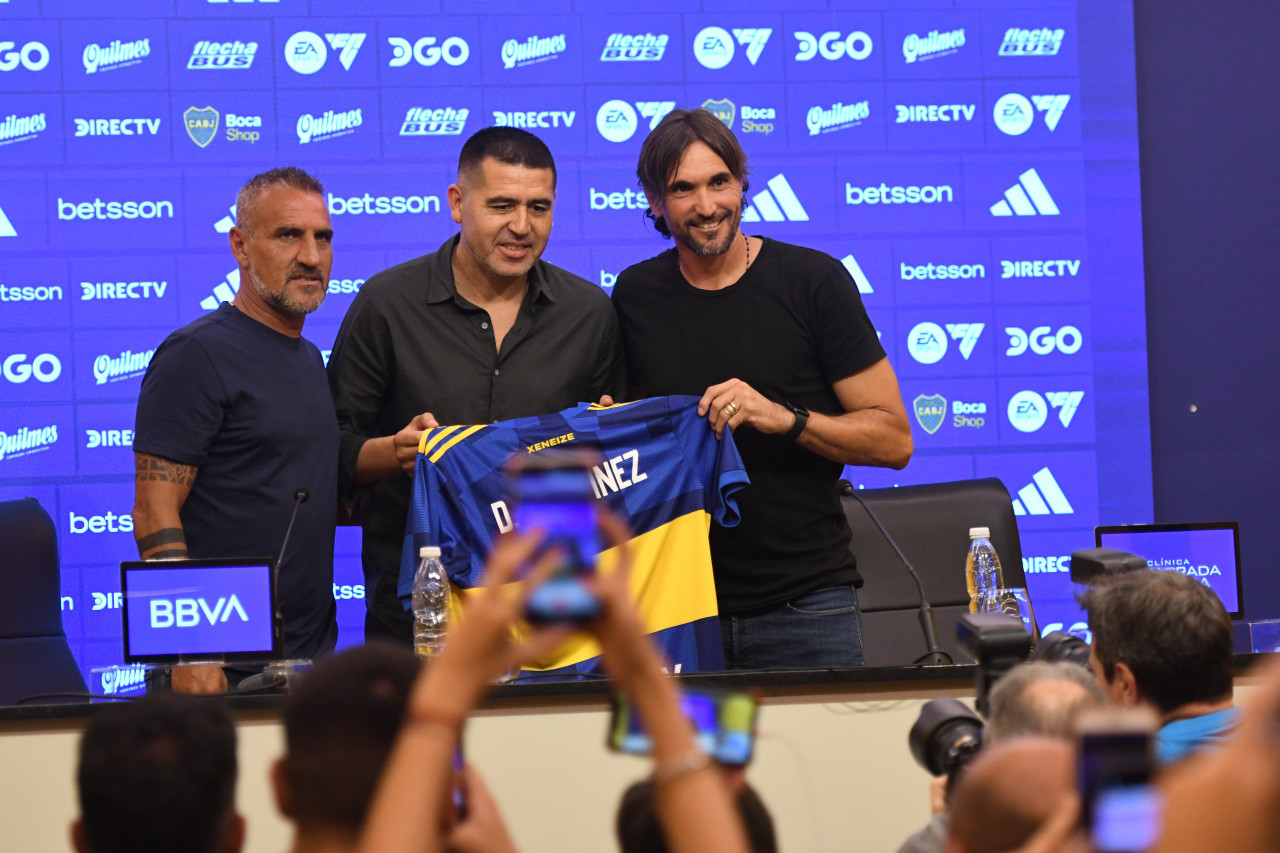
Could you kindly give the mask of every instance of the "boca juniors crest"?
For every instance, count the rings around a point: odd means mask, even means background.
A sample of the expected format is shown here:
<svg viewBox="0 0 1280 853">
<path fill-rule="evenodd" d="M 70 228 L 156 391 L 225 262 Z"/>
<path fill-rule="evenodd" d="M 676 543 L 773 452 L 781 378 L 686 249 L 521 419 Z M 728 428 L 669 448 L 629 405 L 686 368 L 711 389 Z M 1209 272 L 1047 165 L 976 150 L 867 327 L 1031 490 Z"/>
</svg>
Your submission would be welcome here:
<svg viewBox="0 0 1280 853">
<path fill-rule="evenodd" d="M 946 413 L 947 401 L 942 395 L 918 395 L 913 402 L 914 414 L 919 424 L 928 434 L 935 434 L 941 426 Z"/>
<path fill-rule="evenodd" d="M 220 117 L 217 110 L 211 107 L 200 108 L 190 107 L 184 111 L 184 125 L 189 136 L 199 147 L 204 148 L 208 146 L 213 139 L 218 129 Z"/>
</svg>

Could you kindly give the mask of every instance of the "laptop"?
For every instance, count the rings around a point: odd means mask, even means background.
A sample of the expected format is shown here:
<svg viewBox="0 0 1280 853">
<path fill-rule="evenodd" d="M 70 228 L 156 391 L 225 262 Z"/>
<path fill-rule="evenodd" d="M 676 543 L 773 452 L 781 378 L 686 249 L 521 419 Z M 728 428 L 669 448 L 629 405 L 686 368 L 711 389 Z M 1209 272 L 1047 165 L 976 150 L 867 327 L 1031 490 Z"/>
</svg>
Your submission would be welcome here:
<svg viewBox="0 0 1280 853">
<path fill-rule="evenodd" d="M 1216 593 L 1233 619 L 1243 618 L 1243 592 L 1239 553 L 1238 523 L 1234 522 L 1211 522 L 1205 523 L 1099 526 L 1095 528 L 1095 546 L 1111 548 L 1141 556 L 1152 569 L 1178 571 L 1192 576 L 1206 585 Z"/>
<path fill-rule="evenodd" d="M 274 581 L 274 560 L 258 557 L 242 559 L 197 559 L 122 562 L 121 570 L 124 658 L 127 663 L 162 664 L 186 663 L 198 661 L 263 662 L 282 658 L 282 629 Z"/>
</svg>

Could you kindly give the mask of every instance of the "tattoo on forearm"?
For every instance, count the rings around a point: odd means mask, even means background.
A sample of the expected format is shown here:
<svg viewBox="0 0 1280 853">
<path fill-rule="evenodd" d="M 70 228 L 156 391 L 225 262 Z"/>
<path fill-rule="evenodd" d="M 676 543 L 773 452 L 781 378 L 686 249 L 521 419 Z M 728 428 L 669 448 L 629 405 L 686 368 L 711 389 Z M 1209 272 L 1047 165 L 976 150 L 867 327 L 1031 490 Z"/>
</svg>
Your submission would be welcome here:
<svg viewBox="0 0 1280 853">
<path fill-rule="evenodd" d="M 184 530 L 180 526 L 162 529 L 137 539 L 137 546 L 141 554 L 163 545 L 178 544 L 186 546 Z"/>
<path fill-rule="evenodd" d="M 172 548 L 154 553 L 145 555 L 145 560 L 157 560 L 173 558 L 186 558 L 189 552 L 185 549 Z"/>
<path fill-rule="evenodd" d="M 186 465 L 156 456 L 139 453 L 135 455 L 135 481 L 140 482 L 152 481 L 157 482 L 168 482 L 189 487 L 194 483 L 198 469 L 194 466 Z"/>
</svg>

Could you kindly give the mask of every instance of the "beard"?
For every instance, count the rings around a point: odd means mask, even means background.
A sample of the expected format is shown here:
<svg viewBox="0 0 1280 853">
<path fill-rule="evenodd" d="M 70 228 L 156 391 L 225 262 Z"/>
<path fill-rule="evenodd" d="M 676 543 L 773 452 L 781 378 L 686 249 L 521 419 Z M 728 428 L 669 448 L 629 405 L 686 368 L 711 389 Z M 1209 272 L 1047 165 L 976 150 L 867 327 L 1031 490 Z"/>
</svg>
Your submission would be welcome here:
<svg viewBox="0 0 1280 853">
<path fill-rule="evenodd" d="M 256 293 L 269 305 L 285 313 L 297 316 L 305 316 L 317 310 L 323 302 L 327 294 L 327 279 L 319 269 L 300 266 L 295 264 L 290 267 L 286 275 L 286 285 L 278 291 L 270 289 L 251 265 L 248 270 L 249 279 Z M 319 294 L 299 299 L 288 295 L 288 282 L 299 272 L 314 272 L 319 278 Z"/>
<path fill-rule="evenodd" d="M 733 245 L 739 233 L 742 209 L 740 204 L 734 211 L 725 214 L 718 219 L 710 218 L 694 222 L 685 222 L 682 227 L 672 230 L 673 237 L 697 256 L 702 257 L 715 257 L 727 253 Z M 729 220 L 729 227 L 726 235 L 718 241 L 710 241 L 698 242 L 696 236 L 696 226 L 713 222 L 719 222 Z"/>
</svg>

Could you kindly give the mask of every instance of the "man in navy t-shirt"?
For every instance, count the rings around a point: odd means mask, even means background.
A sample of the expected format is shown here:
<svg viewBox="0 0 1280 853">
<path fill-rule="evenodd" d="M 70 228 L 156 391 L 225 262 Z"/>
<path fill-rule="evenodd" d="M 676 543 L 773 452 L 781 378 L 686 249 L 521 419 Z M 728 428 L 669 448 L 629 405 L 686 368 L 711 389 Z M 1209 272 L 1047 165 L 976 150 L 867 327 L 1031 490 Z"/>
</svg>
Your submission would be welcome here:
<svg viewBox="0 0 1280 853">
<path fill-rule="evenodd" d="M 230 246 L 239 266 L 242 285 L 235 299 L 170 335 L 155 352 L 141 388 L 136 416 L 134 533 L 142 559 L 277 556 L 300 488 L 308 491 L 278 570 L 278 592 L 284 616 L 284 653 L 291 658 L 313 658 L 334 648 L 337 635 L 332 585 L 337 489 L 338 428 L 319 349 L 301 337 L 304 320 L 325 298 L 332 259 L 332 230 L 321 184 L 301 169 L 290 167 L 268 171 L 249 180 L 237 196 L 237 226 L 230 231 Z M 227 686 L 220 667 L 177 667 L 172 686 L 181 692 L 219 692 Z"/>
</svg>

